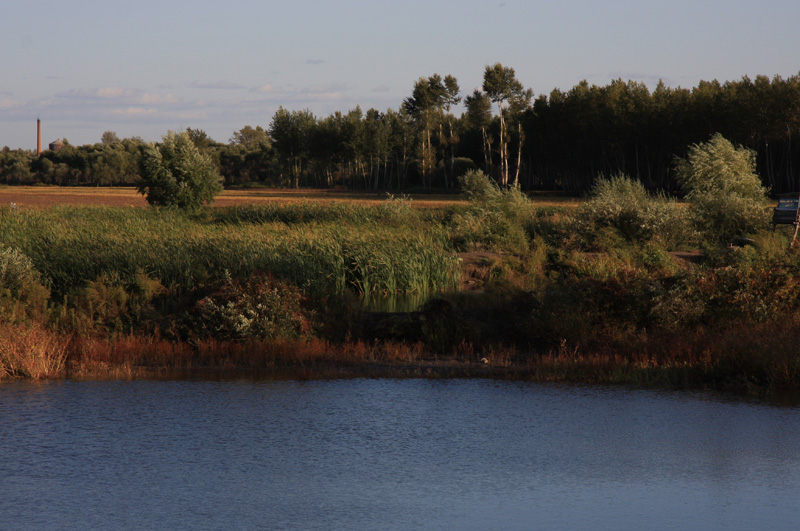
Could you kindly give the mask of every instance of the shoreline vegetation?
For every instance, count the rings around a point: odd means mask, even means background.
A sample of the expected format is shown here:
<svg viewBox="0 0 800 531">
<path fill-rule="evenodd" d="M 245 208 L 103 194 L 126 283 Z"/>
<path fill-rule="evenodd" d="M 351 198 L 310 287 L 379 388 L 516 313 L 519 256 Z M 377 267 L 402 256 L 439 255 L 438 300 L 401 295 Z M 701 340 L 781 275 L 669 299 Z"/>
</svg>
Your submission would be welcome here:
<svg viewBox="0 0 800 531">
<path fill-rule="evenodd" d="M 687 389 L 708 389 L 758 396 L 800 392 L 800 256 L 784 232 L 768 230 L 768 206 L 763 203 L 743 245 L 731 245 L 728 231 L 716 239 L 693 222 L 693 208 L 648 192 L 623 176 L 600 180 L 588 199 L 563 205 L 530 197 L 516 188 L 501 188 L 475 171 L 460 181 L 465 196 L 428 206 L 403 196 L 364 205 L 355 199 L 282 201 L 203 208 L 189 213 L 167 208 L 126 208 L 95 206 L 0 207 L 0 380 L 58 378 L 224 377 L 227 373 L 305 379 L 361 377 L 473 377 Z M 414 296 L 418 304 L 405 311 L 380 311 L 370 300 L 401 302 Z"/>
</svg>

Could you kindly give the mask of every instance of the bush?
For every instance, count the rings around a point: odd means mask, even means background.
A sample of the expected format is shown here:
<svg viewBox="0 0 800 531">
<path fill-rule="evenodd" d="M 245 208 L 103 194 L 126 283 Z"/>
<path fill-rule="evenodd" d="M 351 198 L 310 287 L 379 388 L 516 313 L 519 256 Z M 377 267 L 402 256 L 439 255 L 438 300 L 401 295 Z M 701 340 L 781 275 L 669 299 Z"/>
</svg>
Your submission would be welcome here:
<svg viewBox="0 0 800 531">
<path fill-rule="evenodd" d="M 623 174 L 617 174 L 608 179 L 602 176 L 596 182 L 591 192 L 591 199 L 582 205 L 578 213 L 579 219 L 585 225 L 584 230 L 588 232 L 609 227 L 613 228 L 626 240 L 630 242 L 642 243 L 657 237 L 668 247 L 675 247 L 685 244 L 690 244 L 694 239 L 694 234 L 687 217 L 676 202 L 662 194 L 650 194 L 639 181 L 635 181 Z"/>
<path fill-rule="evenodd" d="M 467 171 L 459 180 L 462 190 L 472 202 L 465 211 L 455 213 L 451 219 L 453 238 L 456 246 L 468 249 L 486 247 L 520 253 L 526 252 L 529 242 L 526 228 L 534 213 L 533 204 L 519 188 L 515 187 L 503 190 L 480 170 Z"/>
<path fill-rule="evenodd" d="M 201 152 L 192 140 L 188 132 L 169 132 L 162 140 L 161 144 L 148 144 L 143 150 L 140 168 L 141 181 L 138 185 L 138 192 L 145 195 L 148 203 L 157 206 L 174 206 L 184 209 L 192 210 L 213 201 L 215 196 L 222 190 L 222 180 L 217 171 L 215 164 L 209 156 Z"/>
<path fill-rule="evenodd" d="M 39 272 L 35 268 L 30 258 L 24 254 L 12 248 L 0 249 L 0 319 L 12 322 L 22 320 L 42 312 L 46 306 L 50 294 L 49 290 L 42 284 Z"/>
<path fill-rule="evenodd" d="M 692 207 L 692 217 L 696 227 L 711 242 L 726 242 L 737 236 L 752 232 L 767 225 L 769 218 L 765 207 L 767 190 L 761 185 L 761 181 L 755 170 L 755 152 L 742 147 L 736 147 L 719 134 L 715 134 L 709 142 L 693 145 L 689 150 L 687 159 L 676 160 L 677 178 Z"/>
<path fill-rule="evenodd" d="M 165 292 L 166 288 L 157 280 L 150 278 L 147 274 L 140 270 L 129 279 L 125 279 L 117 272 L 104 273 L 81 289 L 76 297 L 77 319 L 71 326 L 79 328 L 85 324 L 94 327 L 100 326 L 109 331 L 124 332 L 131 332 L 154 322 L 158 316 L 153 304 L 155 297 Z"/>
<path fill-rule="evenodd" d="M 309 316 L 301 308 L 302 295 L 296 287 L 263 274 L 255 273 L 243 284 L 227 275 L 215 293 L 199 301 L 196 306 L 198 321 L 197 331 L 201 336 L 229 340 L 270 340 L 303 338 L 310 335 L 311 327 Z"/>
</svg>

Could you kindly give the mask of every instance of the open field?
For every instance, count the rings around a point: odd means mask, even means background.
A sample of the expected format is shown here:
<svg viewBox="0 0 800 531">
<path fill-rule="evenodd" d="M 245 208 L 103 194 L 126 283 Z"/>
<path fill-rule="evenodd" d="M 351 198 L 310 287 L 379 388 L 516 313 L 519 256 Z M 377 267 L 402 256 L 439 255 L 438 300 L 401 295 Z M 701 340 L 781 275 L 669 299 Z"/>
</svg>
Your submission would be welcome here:
<svg viewBox="0 0 800 531">
<path fill-rule="evenodd" d="M 45 208 L 58 205 L 84 206 L 89 205 L 121 207 L 137 207 L 148 206 L 143 196 L 139 195 L 134 187 L 67 187 L 45 186 L 0 186 L 0 206 L 14 202 L 21 208 Z M 213 205 L 219 207 L 276 202 L 295 202 L 306 201 L 329 202 L 337 201 L 342 202 L 356 201 L 363 204 L 379 204 L 387 199 L 387 194 L 382 192 L 359 192 L 323 189 L 249 189 L 247 190 L 225 190 L 217 198 Z M 440 207 L 452 204 L 466 204 L 466 200 L 460 195 L 448 194 L 409 194 L 414 205 L 422 207 Z M 570 197 L 563 197 L 551 194 L 532 195 L 538 206 L 562 206 L 575 207 L 581 203 L 582 199 Z"/>
</svg>

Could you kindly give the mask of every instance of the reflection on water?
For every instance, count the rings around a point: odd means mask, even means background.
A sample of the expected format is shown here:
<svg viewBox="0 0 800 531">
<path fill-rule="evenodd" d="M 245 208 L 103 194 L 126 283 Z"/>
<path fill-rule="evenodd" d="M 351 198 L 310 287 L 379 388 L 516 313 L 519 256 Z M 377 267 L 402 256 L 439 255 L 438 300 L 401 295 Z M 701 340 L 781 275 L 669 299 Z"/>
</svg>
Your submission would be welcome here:
<svg viewBox="0 0 800 531">
<path fill-rule="evenodd" d="M 474 380 L 370 380 L 279 382 L 238 380 L 226 382 L 180 381 L 4 383 L 0 387 L 0 527 L 15 529 L 111 528 L 142 529 L 590 529 L 795 529 L 800 487 L 800 409 L 717 399 L 709 395 L 558 386 Z"/>
</svg>

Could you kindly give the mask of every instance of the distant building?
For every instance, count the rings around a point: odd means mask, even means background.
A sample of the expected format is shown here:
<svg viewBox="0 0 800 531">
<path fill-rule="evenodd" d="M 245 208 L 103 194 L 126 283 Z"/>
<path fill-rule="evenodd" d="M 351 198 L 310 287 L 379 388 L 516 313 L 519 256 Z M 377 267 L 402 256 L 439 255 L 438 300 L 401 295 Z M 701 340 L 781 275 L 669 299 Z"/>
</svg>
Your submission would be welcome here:
<svg viewBox="0 0 800 531">
<path fill-rule="evenodd" d="M 60 138 L 49 144 L 49 150 L 53 151 L 54 152 L 58 152 L 64 145 L 64 143 Z"/>
</svg>

